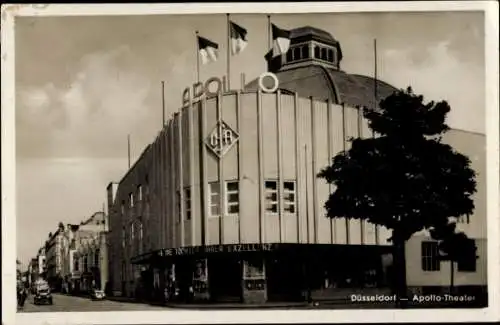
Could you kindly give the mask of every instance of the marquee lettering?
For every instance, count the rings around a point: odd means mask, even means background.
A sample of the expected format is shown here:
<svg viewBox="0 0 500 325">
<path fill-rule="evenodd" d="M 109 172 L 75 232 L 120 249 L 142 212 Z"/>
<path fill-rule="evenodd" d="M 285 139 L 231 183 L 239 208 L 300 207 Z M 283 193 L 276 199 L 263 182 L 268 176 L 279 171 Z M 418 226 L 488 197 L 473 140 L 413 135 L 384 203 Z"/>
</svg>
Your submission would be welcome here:
<svg viewBox="0 0 500 325">
<path fill-rule="evenodd" d="M 183 106 L 187 106 L 191 101 L 195 101 L 207 96 L 216 96 L 224 92 L 230 91 L 227 87 L 226 77 L 224 76 L 222 79 L 217 77 L 212 77 L 205 81 L 205 83 L 199 82 L 194 83 L 192 87 L 188 87 L 184 89 L 182 96 L 182 100 Z M 269 93 L 273 93 L 278 89 L 279 85 L 279 81 L 275 74 L 269 72 L 265 72 L 260 75 L 258 79 L 258 84 L 259 88 L 262 92 Z M 272 86 L 268 87 L 264 84 L 264 80 L 267 78 L 272 80 Z"/>
<path fill-rule="evenodd" d="M 198 253 L 220 253 L 225 252 L 229 253 L 236 252 L 247 252 L 270 251 L 274 249 L 273 244 L 232 244 L 228 245 L 215 245 L 207 246 L 185 247 L 173 248 L 167 249 L 163 249 L 158 252 L 158 256 L 173 256 L 190 255 Z"/>
</svg>

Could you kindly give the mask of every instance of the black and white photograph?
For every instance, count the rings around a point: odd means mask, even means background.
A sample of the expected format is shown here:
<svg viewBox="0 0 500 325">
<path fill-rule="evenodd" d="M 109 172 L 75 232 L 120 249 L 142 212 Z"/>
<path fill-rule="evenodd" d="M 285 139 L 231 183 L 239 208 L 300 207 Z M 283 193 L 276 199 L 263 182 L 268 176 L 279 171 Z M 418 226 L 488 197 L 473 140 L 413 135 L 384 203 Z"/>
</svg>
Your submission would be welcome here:
<svg viewBox="0 0 500 325">
<path fill-rule="evenodd" d="M 163 322 L 349 321 L 388 322 L 400 320 L 498 320 L 499 230 L 498 3 L 489 1 L 457 2 L 455 8 L 437 0 L 435 11 L 430 3 L 411 4 L 323 3 L 36 5 L 2 5 L 2 242 L 2 310 L 15 324 L 103 324 Z"/>
</svg>

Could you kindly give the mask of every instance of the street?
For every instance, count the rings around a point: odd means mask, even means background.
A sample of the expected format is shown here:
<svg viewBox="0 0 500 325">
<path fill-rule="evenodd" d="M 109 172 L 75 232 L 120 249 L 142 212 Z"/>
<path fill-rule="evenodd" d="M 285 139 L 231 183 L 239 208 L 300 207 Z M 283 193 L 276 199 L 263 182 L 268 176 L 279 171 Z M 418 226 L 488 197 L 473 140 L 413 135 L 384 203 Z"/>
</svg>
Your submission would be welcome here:
<svg viewBox="0 0 500 325">
<path fill-rule="evenodd" d="M 167 307 L 147 305 L 149 304 L 136 303 L 120 302 L 108 300 L 97 301 L 93 301 L 88 298 L 82 297 L 71 296 L 60 294 L 53 294 L 53 305 L 35 305 L 33 302 L 33 297 L 31 294 L 27 299 L 24 308 L 17 312 L 88 312 L 111 311 L 138 311 L 161 310 L 166 310 Z"/>
</svg>

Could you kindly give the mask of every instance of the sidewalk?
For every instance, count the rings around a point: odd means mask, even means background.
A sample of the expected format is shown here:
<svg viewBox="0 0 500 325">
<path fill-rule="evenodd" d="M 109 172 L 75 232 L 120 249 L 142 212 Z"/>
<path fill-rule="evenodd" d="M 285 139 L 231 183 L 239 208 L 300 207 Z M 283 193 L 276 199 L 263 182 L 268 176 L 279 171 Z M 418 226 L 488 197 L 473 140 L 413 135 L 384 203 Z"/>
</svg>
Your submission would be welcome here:
<svg viewBox="0 0 500 325">
<path fill-rule="evenodd" d="M 201 310 L 206 309 L 215 309 L 219 310 L 230 309 L 307 309 L 388 309 L 395 308 L 394 304 L 377 304 L 347 303 L 343 300 L 314 301 L 314 303 L 302 302 L 269 302 L 256 304 L 234 303 L 177 303 L 173 302 L 163 303 L 159 303 L 144 301 L 139 301 L 134 298 L 126 297 L 107 297 L 106 300 L 129 303 L 140 303 L 159 306 L 163 306 L 167 308 L 186 309 L 194 310 L 195 309 Z"/>
</svg>

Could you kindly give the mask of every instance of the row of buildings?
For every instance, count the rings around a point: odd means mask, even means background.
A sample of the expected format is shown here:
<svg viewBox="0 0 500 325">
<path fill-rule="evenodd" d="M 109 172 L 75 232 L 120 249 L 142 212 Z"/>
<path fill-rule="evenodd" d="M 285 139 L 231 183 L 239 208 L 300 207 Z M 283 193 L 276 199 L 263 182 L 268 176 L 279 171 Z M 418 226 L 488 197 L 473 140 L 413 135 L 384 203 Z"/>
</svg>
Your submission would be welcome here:
<svg viewBox="0 0 500 325">
<path fill-rule="evenodd" d="M 85 292 L 94 287 L 104 291 L 108 276 L 107 272 L 108 266 L 107 256 L 108 246 L 106 239 L 108 228 L 108 220 L 105 212 L 97 212 L 79 224 L 59 224 L 55 232 L 51 232 L 42 247 L 40 247 L 35 258 L 30 261 L 28 269 L 30 276 L 30 283 L 34 284 L 37 279 L 45 279 L 54 290 L 66 293 L 76 293 Z"/>
<path fill-rule="evenodd" d="M 122 178 L 107 187 L 107 221 L 100 236 L 93 232 L 89 241 L 82 240 L 85 225 L 61 227 L 50 237 L 44 249 L 46 268 L 40 268 L 53 283 L 69 283 L 71 289 L 84 282 L 86 273 L 96 280 L 95 265 L 100 269 L 100 287 L 107 281 L 107 294 L 155 300 L 169 299 L 254 302 L 314 299 L 343 299 L 354 292 L 390 293 L 393 287 L 392 247 L 388 239 L 391 235 L 389 230 L 364 221 L 326 218 L 323 205 L 333 189 L 316 175 L 336 154 L 349 148 L 351 137 L 374 137 L 362 113 L 365 107 L 377 107 L 379 100 L 393 93 L 396 88 L 382 81 L 345 72 L 341 68 L 342 53 L 340 45 L 328 32 L 311 27 L 301 27 L 290 31 L 290 49 L 283 55 L 265 54 L 269 69 L 261 78 L 242 84 L 239 90 L 222 89 L 220 79 L 214 78 L 184 90 L 181 110 L 172 117 Z M 411 292 L 430 293 L 449 292 L 450 278 L 461 292 L 484 295 L 486 291 L 486 172 L 485 135 L 452 129 L 442 139 L 471 159 L 477 178 L 474 214 L 458 220 L 458 228 L 476 241 L 479 256 L 474 265 L 451 267 L 450 263 L 440 259 L 437 243 L 424 232 L 416 234 L 408 241 L 406 248 L 407 283 Z M 216 82 L 220 91 L 214 94 L 209 85 Z"/>
</svg>

